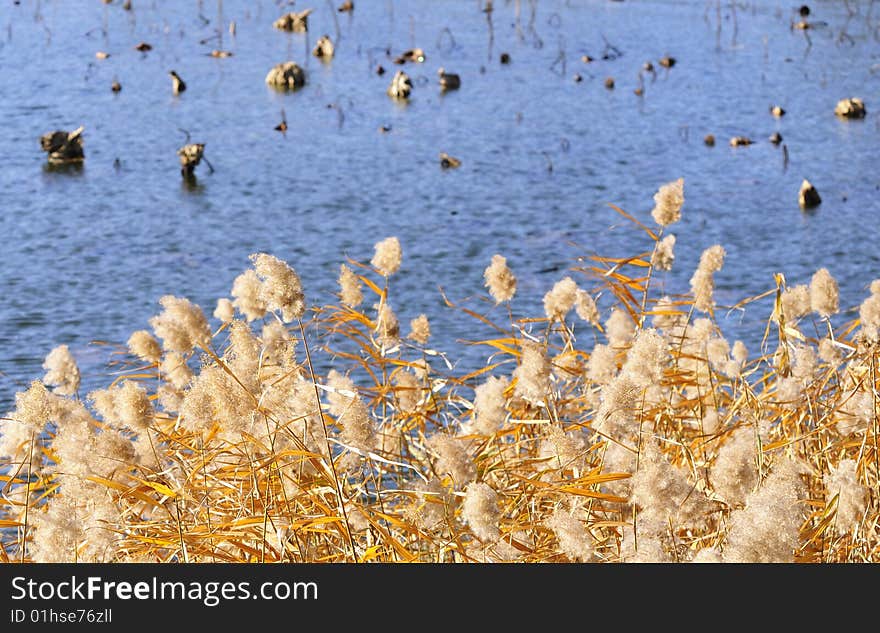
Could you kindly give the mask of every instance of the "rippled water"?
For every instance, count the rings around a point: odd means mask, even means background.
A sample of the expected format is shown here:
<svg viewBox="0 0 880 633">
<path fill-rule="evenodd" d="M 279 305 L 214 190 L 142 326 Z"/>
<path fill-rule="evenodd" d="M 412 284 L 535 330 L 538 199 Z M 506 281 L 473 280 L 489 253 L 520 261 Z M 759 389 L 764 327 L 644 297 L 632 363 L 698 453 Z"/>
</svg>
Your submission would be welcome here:
<svg viewBox="0 0 880 633">
<path fill-rule="evenodd" d="M 488 15 L 478 1 L 358 0 L 354 14 L 336 14 L 328 3 L 314 2 L 309 35 L 282 33 L 270 25 L 283 10 L 268 1 L 181 2 L 133 0 L 133 10 L 92 2 L 4 2 L 0 12 L 0 132 L 3 256 L 0 272 L 0 403 L 8 404 L 15 389 L 41 373 L 41 360 L 55 344 L 68 343 L 95 382 L 101 376 L 108 349 L 89 344 L 95 340 L 119 342 L 144 325 L 164 293 L 184 294 L 210 310 L 257 249 L 271 252 L 295 265 L 313 302 L 329 301 L 343 255 L 367 261 L 377 240 L 396 234 L 404 246 L 405 261 L 390 297 L 403 322 L 424 311 L 431 315 L 436 347 L 449 349 L 456 338 L 474 336 L 473 324 L 443 308 L 438 285 L 456 299 L 481 292 L 482 270 L 495 251 L 505 254 L 521 281 L 516 307 L 522 313 L 540 313 L 540 296 L 582 252 L 629 254 L 646 248 L 642 234 L 623 226 L 610 201 L 646 219 L 656 186 L 683 175 L 687 200 L 679 226 L 676 268 L 660 280 L 672 291 L 683 291 L 702 249 L 720 241 L 728 251 L 727 266 L 717 277 L 719 303 L 728 304 L 773 287 L 772 273 L 784 270 L 790 282 L 805 282 L 818 267 L 827 266 L 840 282 L 843 306 L 857 305 L 880 270 L 877 167 L 880 10 L 868 2 L 814 2 L 815 30 L 792 30 L 795 3 L 708 2 L 500 1 Z M 45 131 L 85 126 L 86 163 L 80 170 L 48 170 L 37 139 Z M 384 92 L 396 67 L 387 56 L 414 46 L 425 48 L 427 62 L 406 67 L 416 83 L 411 104 L 397 105 Z M 309 85 L 293 94 L 278 94 L 263 83 L 270 66 L 292 58 L 307 68 Z M 204 144 L 215 173 L 200 165 L 195 187 L 182 183 L 175 153 L 187 137 Z M 863 96 L 870 115 L 863 121 L 840 121 L 832 113 L 839 98 Z M 814 214 L 799 211 L 796 192 L 805 176 L 818 187 L 824 202 Z M 671 54 L 679 63 L 645 78 L 644 97 L 634 95 L 641 65 Z M 325 65 L 308 53 L 325 32 L 338 41 L 336 58 Z M 462 90 L 441 95 L 434 75 L 439 66 L 462 75 Z M 188 91 L 174 98 L 167 72 L 173 68 L 187 81 Z M 437 156 L 442 150 L 463 160 L 459 170 L 442 171 Z M 785 169 L 782 149 L 766 141 L 773 130 L 781 132 L 790 158 Z M 757 144 L 733 149 L 726 142 L 732 135 L 750 135 Z M 273 130 L 284 108 L 290 128 L 285 136 Z M 774 103 L 789 113 L 778 121 L 768 113 Z M 215 48 L 235 53 L 224 60 L 208 55 Z M 719 139 L 714 149 L 701 142 L 707 132 Z M 132 49 L 141 40 L 154 46 L 145 54 Z M 616 90 L 603 88 L 606 76 L 616 77 Z M 389 69 L 381 78 L 372 71 L 377 62 Z M 123 85 L 119 95 L 109 90 L 114 77 Z M 512 64 L 499 64 L 500 52 L 510 53 Z"/>
</svg>

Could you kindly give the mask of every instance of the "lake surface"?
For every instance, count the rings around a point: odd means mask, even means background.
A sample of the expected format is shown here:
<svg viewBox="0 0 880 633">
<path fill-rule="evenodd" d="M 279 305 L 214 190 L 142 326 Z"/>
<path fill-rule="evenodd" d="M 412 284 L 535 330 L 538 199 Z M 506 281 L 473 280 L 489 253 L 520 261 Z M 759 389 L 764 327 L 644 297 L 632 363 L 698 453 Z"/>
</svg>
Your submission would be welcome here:
<svg viewBox="0 0 880 633">
<path fill-rule="evenodd" d="M 684 291 L 702 249 L 719 242 L 729 251 L 726 266 L 716 277 L 718 302 L 726 305 L 773 287 L 773 272 L 784 271 L 790 283 L 806 283 L 817 268 L 827 266 L 841 285 L 841 306 L 857 306 L 880 271 L 880 117 L 880 8 L 869 2 L 814 2 L 810 31 L 793 30 L 795 2 L 725 3 L 694 1 L 496 1 L 490 14 L 475 0 L 358 0 L 353 14 L 337 14 L 327 2 L 314 2 L 309 34 L 289 34 L 271 28 L 283 9 L 269 1 L 184 2 L 133 0 L 133 11 L 123 10 L 120 2 L 4 1 L 0 10 L 0 235 L 4 235 L 0 288 L 0 405 L 9 405 L 14 391 L 42 373 L 42 358 L 56 344 L 68 343 L 86 371 L 85 388 L 105 383 L 107 350 L 91 341 L 122 342 L 158 310 L 157 298 L 168 293 L 187 296 L 210 312 L 255 251 L 271 251 L 297 268 L 312 303 L 330 302 L 343 256 L 369 261 L 375 241 L 397 234 L 404 248 L 404 266 L 392 282 L 391 302 L 403 323 L 425 311 L 431 316 L 435 348 L 451 350 L 457 338 L 478 338 L 480 329 L 442 306 L 439 285 L 455 300 L 482 292 L 482 271 L 496 251 L 504 254 L 520 279 L 517 313 L 541 314 L 541 297 L 583 251 L 622 256 L 645 249 L 644 235 L 623 225 L 607 202 L 648 220 L 655 188 L 682 175 L 686 183 L 684 218 L 674 229 L 678 237 L 676 268 L 661 280 L 671 292 Z M 81 170 L 49 170 L 38 143 L 41 133 L 84 125 L 86 161 Z M 415 85 L 410 104 L 398 105 L 384 93 L 396 67 L 389 58 L 415 45 L 426 50 L 426 63 L 405 66 Z M 187 138 L 204 144 L 214 172 L 201 165 L 196 186 L 183 184 L 175 152 Z M 290 59 L 306 67 L 308 86 L 283 95 L 264 85 L 269 68 Z M 854 96 L 866 99 L 868 118 L 845 122 L 832 114 L 837 100 Z M 796 196 L 803 177 L 813 181 L 824 201 L 813 214 L 800 211 Z M 336 57 L 326 65 L 309 53 L 323 32 L 337 41 Z M 462 76 L 461 90 L 441 95 L 435 74 L 441 66 Z M 643 97 L 635 96 L 640 67 L 652 59 L 657 77 L 645 76 Z M 175 98 L 167 72 L 175 69 L 189 86 Z M 458 170 L 441 170 L 439 151 L 462 159 Z M 766 140 L 773 131 L 781 132 L 790 160 Z M 734 135 L 750 136 L 755 145 L 732 149 L 727 142 Z M 283 108 L 290 127 L 285 136 L 275 130 Z M 669 72 L 656 64 L 666 54 L 678 60 Z M 765 319 L 770 308 L 766 302 L 747 318 Z M 234 56 L 220 59 L 209 56 L 211 49 L 230 50 Z M 768 113 L 774 103 L 788 111 L 780 120 Z M 133 49 L 143 40 L 154 47 L 145 54 Z M 718 142 L 710 149 L 701 140 L 711 132 Z M 613 92 L 602 85 L 610 75 L 617 81 Z M 380 78 L 373 70 L 379 62 L 389 71 Z M 498 63 L 502 51 L 511 55 L 509 66 Z M 747 327 L 746 338 L 763 332 Z"/>
</svg>

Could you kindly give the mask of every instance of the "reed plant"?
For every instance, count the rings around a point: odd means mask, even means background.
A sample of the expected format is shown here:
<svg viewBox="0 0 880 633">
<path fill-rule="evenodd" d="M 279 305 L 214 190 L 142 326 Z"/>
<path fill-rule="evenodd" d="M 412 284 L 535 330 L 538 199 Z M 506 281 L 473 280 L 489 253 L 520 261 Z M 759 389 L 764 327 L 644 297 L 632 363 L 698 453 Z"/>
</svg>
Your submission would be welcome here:
<svg viewBox="0 0 880 633">
<path fill-rule="evenodd" d="M 789 286 L 781 273 L 768 278 L 768 291 L 732 307 L 765 312 L 757 350 L 724 337 L 715 300 L 715 277 L 724 274 L 724 248 L 710 245 L 681 294 L 661 294 L 657 277 L 674 266 L 676 237 L 670 232 L 685 205 L 682 180 L 659 187 L 650 221 L 612 207 L 644 236 L 644 251 L 625 258 L 583 256 L 546 292 L 542 313 L 518 318 L 516 273 L 500 253 L 487 261 L 480 300 L 460 305 L 445 297 L 446 306 L 485 334 L 455 344 L 486 359 L 479 369 L 463 375 L 455 370 L 456 350 L 432 346 L 430 316 L 413 311 L 402 321 L 393 299 L 404 251 L 396 237 L 379 241 L 369 264 L 347 259 L 340 267 L 338 296 L 326 305 L 310 305 L 293 267 L 261 252 L 217 303 L 212 319 L 184 297 L 165 296 L 148 330 L 135 331 L 126 345 L 124 368 L 105 388 L 81 395 L 79 368 L 64 345 L 46 356 L 46 375 L 15 397 L 15 408 L 0 421 L 2 561 L 176 562 L 853 562 L 878 560 L 878 341 L 880 337 L 880 280 L 874 282 L 855 319 L 840 323 L 837 284 L 827 269 L 818 270 L 809 285 Z"/>
</svg>

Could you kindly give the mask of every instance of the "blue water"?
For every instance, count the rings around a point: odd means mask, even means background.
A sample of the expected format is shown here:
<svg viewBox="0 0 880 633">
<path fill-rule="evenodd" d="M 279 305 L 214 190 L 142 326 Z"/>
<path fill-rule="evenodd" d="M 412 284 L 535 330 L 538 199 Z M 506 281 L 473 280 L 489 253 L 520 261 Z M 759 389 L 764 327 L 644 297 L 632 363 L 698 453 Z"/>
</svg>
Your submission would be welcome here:
<svg viewBox="0 0 880 633">
<path fill-rule="evenodd" d="M 435 348 L 453 350 L 457 338 L 479 338 L 480 329 L 442 306 L 439 285 L 456 301 L 482 292 L 482 271 L 495 251 L 505 254 L 520 279 L 517 314 L 541 314 L 541 296 L 582 253 L 630 254 L 647 248 L 643 234 L 626 227 L 606 203 L 614 203 L 647 221 L 656 187 L 682 175 L 687 191 L 674 271 L 659 279 L 671 292 L 683 291 L 703 248 L 719 242 L 728 250 L 727 265 L 717 277 L 719 303 L 729 304 L 772 287 L 774 271 L 799 284 L 824 265 L 840 280 L 842 306 L 858 306 L 870 281 L 880 275 L 880 173 L 876 168 L 880 123 L 880 11 L 868 2 L 813 2 L 814 30 L 791 30 L 796 2 L 720 3 L 697 1 L 496 1 L 491 15 L 475 0 L 360 0 L 352 14 L 336 14 L 329 3 L 314 2 L 309 35 L 276 32 L 270 24 L 284 11 L 272 1 L 183 2 L 134 0 L 131 12 L 118 2 L 4 1 L 0 10 L 0 235 L 4 235 L 0 288 L 0 404 L 9 404 L 15 389 L 41 374 L 41 359 L 56 344 L 68 343 L 85 369 L 87 386 L 105 382 L 108 349 L 92 341 L 122 342 L 158 310 L 157 298 L 169 293 L 188 296 L 211 312 L 254 251 L 267 250 L 295 265 L 312 303 L 330 302 L 343 256 L 368 261 L 375 241 L 396 234 L 404 246 L 404 266 L 392 282 L 391 302 L 403 323 L 425 311 L 431 316 Z M 41 133 L 84 125 L 86 161 L 81 170 L 49 170 L 38 142 Z M 414 46 L 425 48 L 427 61 L 405 68 L 416 84 L 409 105 L 396 104 L 384 92 L 396 67 L 388 56 Z M 294 94 L 279 94 L 263 83 L 270 66 L 291 59 L 306 67 L 309 84 Z M 196 186 L 182 183 L 175 152 L 187 138 L 204 144 L 214 172 L 201 165 Z M 865 99 L 870 115 L 863 121 L 841 121 L 832 114 L 837 100 L 855 95 Z M 799 210 L 796 191 L 805 176 L 818 187 L 824 202 L 813 214 Z M 324 64 L 308 53 L 323 32 L 337 41 L 336 58 Z M 439 66 L 462 76 L 461 90 L 441 95 L 435 78 Z M 644 97 L 635 96 L 639 70 L 648 59 L 658 68 L 656 79 L 645 76 Z M 174 68 L 189 88 L 175 98 L 167 72 Z M 766 141 L 773 130 L 782 133 L 790 161 L 785 169 L 782 149 Z M 458 170 L 440 170 L 439 151 L 462 159 Z M 730 148 L 728 139 L 745 134 L 757 142 L 748 148 Z M 285 136 L 275 131 L 283 108 L 290 127 Z M 668 72 L 656 64 L 664 54 L 679 62 Z M 235 53 L 224 60 L 207 55 L 215 47 Z M 789 113 L 777 121 L 768 112 L 774 103 Z M 768 303 L 755 307 L 756 322 L 768 314 Z M 154 46 L 147 54 L 132 48 L 142 40 Z M 718 139 L 713 149 L 701 141 L 710 132 Z M 613 92 L 602 87 L 607 76 L 617 79 Z M 372 71 L 379 62 L 389 71 L 381 78 Z M 114 78 L 123 86 L 119 95 L 109 90 Z M 500 65 L 501 52 L 508 52 L 513 63 Z"/>
</svg>

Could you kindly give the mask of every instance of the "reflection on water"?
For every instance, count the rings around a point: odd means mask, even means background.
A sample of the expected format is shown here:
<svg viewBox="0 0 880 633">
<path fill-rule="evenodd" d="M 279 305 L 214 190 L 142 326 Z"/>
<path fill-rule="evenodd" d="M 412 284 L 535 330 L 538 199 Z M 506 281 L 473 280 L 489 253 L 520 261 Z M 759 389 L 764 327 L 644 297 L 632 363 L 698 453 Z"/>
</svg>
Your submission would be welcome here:
<svg viewBox="0 0 880 633">
<path fill-rule="evenodd" d="M 192 174 L 193 175 L 184 175 L 181 180 L 181 190 L 187 194 L 194 194 L 199 195 L 205 193 L 205 185 L 201 183 L 196 175 Z"/>
<path fill-rule="evenodd" d="M 52 163 L 47 161 L 42 167 L 45 175 L 49 176 L 53 175 L 74 176 L 82 176 L 84 171 L 84 162 L 76 162 Z"/>
<path fill-rule="evenodd" d="M 541 296 L 581 254 L 622 255 L 645 250 L 643 235 L 624 226 L 608 202 L 646 219 L 658 185 L 683 176 L 687 199 L 677 235 L 675 268 L 655 281 L 669 292 L 683 292 L 703 248 L 721 242 L 729 253 L 724 270 L 716 277 L 718 301 L 729 304 L 772 287 L 773 272 L 784 271 L 790 283 L 805 283 L 817 268 L 827 266 L 840 282 L 843 306 L 857 305 L 880 270 L 876 156 L 880 118 L 874 116 L 880 13 L 870 14 L 870 2 L 815 2 L 810 32 L 793 29 L 796 7 L 785 3 L 627 2 L 570 1 L 495 2 L 493 13 L 481 12 L 481 3 L 416 0 L 362 3 L 343 17 L 325 3 L 314 3 L 309 35 L 272 30 L 276 3 L 239 0 L 220 3 L 136 2 L 131 12 L 112 5 L 54 1 L 8 5 L 0 15 L 0 97 L 3 210 L 0 233 L 6 237 L 0 283 L 0 404 L 8 403 L 16 386 L 41 374 L 41 360 L 55 344 L 68 343 L 94 377 L 106 357 L 90 340 L 124 341 L 132 330 L 145 327 L 163 293 L 184 294 L 211 311 L 255 250 L 268 250 L 296 266 L 312 302 L 329 301 L 344 256 L 368 262 L 375 241 L 397 234 L 404 248 L 404 267 L 392 281 L 391 298 L 403 323 L 425 311 L 431 316 L 435 347 L 449 349 L 456 338 L 477 339 L 474 324 L 443 308 L 438 285 L 455 301 L 482 292 L 482 270 L 496 251 L 504 254 L 520 280 L 516 311 L 540 314 Z M 49 167 L 38 147 L 41 133 L 84 125 L 86 166 Z M 214 172 L 200 164 L 193 183 L 181 180 L 176 152 L 184 141 L 181 130 L 208 147 Z M 290 59 L 305 68 L 308 84 L 295 92 L 277 92 L 263 82 L 269 68 Z M 832 114 L 837 100 L 854 95 L 867 99 L 868 119 L 848 122 Z M 409 103 L 396 102 L 385 95 L 392 76 L 402 67 L 415 85 Z M 797 208 L 797 191 L 804 177 L 816 185 L 824 202 L 808 214 Z M 325 32 L 335 41 L 337 54 L 326 64 L 311 56 L 311 45 Z M 436 73 L 440 67 L 461 76 L 461 89 L 442 93 Z M 394 57 L 415 46 L 425 49 L 426 62 L 395 65 Z M 174 97 L 167 72 L 173 68 L 187 81 L 187 92 Z M 770 305 L 758 304 L 753 314 L 732 313 L 732 321 L 764 320 Z M 458 170 L 440 169 L 441 151 L 462 160 Z M 743 135 L 756 141 L 749 147 L 729 147 L 730 137 Z M 788 111 L 781 119 L 770 115 L 774 103 Z M 671 69 L 658 65 L 664 55 L 678 60 Z M 780 147 L 768 142 L 773 131 L 784 138 Z M 230 58 L 211 57 L 213 49 L 231 51 Z M 139 41 L 152 44 L 149 53 L 133 49 Z M 710 132 L 718 141 L 712 148 L 702 142 Z M 283 134 L 274 129 L 283 118 L 289 127 Z"/>
</svg>

